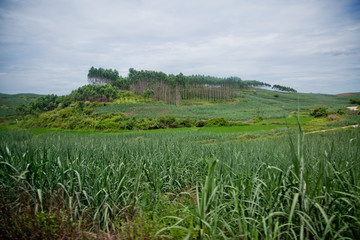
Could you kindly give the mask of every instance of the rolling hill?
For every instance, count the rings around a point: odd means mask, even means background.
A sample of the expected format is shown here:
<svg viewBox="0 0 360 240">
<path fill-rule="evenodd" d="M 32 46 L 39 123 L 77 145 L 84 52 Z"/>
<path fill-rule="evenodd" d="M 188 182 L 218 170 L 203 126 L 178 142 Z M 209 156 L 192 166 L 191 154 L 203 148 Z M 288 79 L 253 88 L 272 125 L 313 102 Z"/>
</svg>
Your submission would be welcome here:
<svg viewBox="0 0 360 240">
<path fill-rule="evenodd" d="M 16 117 L 16 108 L 21 105 L 23 104 L 28 105 L 30 102 L 39 97 L 43 95 L 29 93 L 13 94 L 8 94 L 0 93 L 0 117 L 4 118 L 2 117 L 12 118 Z"/>
</svg>

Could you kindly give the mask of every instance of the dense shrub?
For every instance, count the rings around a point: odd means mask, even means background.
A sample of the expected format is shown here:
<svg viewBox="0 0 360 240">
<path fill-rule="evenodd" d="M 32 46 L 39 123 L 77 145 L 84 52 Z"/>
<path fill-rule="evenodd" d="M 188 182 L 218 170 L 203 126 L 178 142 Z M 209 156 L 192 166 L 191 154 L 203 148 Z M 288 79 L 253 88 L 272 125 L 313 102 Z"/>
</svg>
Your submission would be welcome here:
<svg viewBox="0 0 360 240">
<path fill-rule="evenodd" d="M 191 127 L 195 126 L 195 124 L 194 120 L 192 120 L 188 118 L 184 119 L 179 121 L 179 125 L 182 127 Z"/>
<path fill-rule="evenodd" d="M 159 119 L 160 124 L 165 127 L 173 128 L 177 128 L 178 126 L 178 124 L 175 117 L 171 116 L 161 116 Z"/>
<path fill-rule="evenodd" d="M 114 103 L 118 104 L 137 103 L 141 103 L 154 101 L 149 97 L 151 97 L 151 93 L 150 92 L 144 95 L 145 96 L 138 95 L 133 92 L 129 91 L 119 91 L 117 94 L 116 100 L 114 100 Z"/>
<path fill-rule="evenodd" d="M 141 119 L 137 119 L 136 127 L 137 129 L 146 130 L 151 129 L 151 120 L 144 118 L 139 118 Z"/>
<path fill-rule="evenodd" d="M 99 85 L 90 85 L 90 84 L 78 88 L 78 89 L 71 92 L 70 97 L 73 101 L 88 101 L 95 102 L 93 101 L 104 102 L 109 102 L 112 98 L 116 98 L 117 94 L 117 88 L 110 85 L 111 84 Z"/>
<path fill-rule="evenodd" d="M 339 115 L 344 115 L 345 113 L 346 112 L 342 109 L 339 109 L 335 112 Z"/>
<path fill-rule="evenodd" d="M 144 91 L 143 96 L 145 98 L 149 98 L 153 96 L 154 94 L 154 90 L 152 89 L 146 89 L 148 90 Z"/>
<path fill-rule="evenodd" d="M 205 125 L 205 121 L 201 120 L 198 120 L 195 124 L 196 127 L 204 127 Z"/>
<path fill-rule="evenodd" d="M 360 105 L 360 98 L 351 98 L 350 101 L 351 104 L 356 104 Z"/>
<path fill-rule="evenodd" d="M 119 98 L 124 97 L 133 97 L 137 96 L 136 94 L 130 91 L 120 91 L 119 90 L 118 95 Z"/>
<path fill-rule="evenodd" d="M 213 119 L 208 120 L 205 122 L 205 126 L 228 126 L 229 124 L 228 120 L 227 122 L 225 118 L 215 118 Z"/>
<path fill-rule="evenodd" d="M 255 123 L 258 123 L 262 121 L 263 119 L 264 118 L 258 115 L 255 115 L 252 119 L 251 121 Z"/>
<path fill-rule="evenodd" d="M 115 129 L 119 129 L 120 124 L 113 121 L 110 119 L 104 119 L 106 120 L 102 120 L 98 122 L 95 126 L 96 129 L 98 130 Z"/>
<path fill-rule="evenodd" d="M 316 118 L 323 117 L 327 117 L 328 115 L 327 108 L 325 107 L 321 107 L 314 109 L 310 111 L 310 115 Z"/>
</svg>

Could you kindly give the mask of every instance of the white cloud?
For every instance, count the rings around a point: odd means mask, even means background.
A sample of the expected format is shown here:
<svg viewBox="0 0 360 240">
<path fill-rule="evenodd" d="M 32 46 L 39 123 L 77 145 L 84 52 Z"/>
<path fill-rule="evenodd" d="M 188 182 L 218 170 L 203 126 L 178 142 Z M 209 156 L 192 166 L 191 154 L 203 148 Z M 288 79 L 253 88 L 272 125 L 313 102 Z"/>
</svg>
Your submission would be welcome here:
<svg viewBox="0 0 360 240">
<path fill-rule="evenodd" d="M 355 1 L 322 1 L 318 0 L 288 1 L 283 0 L 261 1 L 237 1 L 233 0 L 217 1 L 194 0 L 172 1 L 159 0 L 151 1 L 142 0 L 70 1 L 29 1 L 4 1 L 0 6 L 0 73 L 0 87 L 2 92 L 32 92 L 66 94 L 75 88 L 86 83 L 87 70 L 92 66 L 118 69 L 122 75 L 126 75 L 128 68 L 159 70 L 168 73 L 200 74 L 222 76 L 236 75 L 244 79 L 252 79 L 291 86 L 301 91 L 333 93 L 360 90 L 359 78 L 360 42 L 360 13 Z"/>
</svg>

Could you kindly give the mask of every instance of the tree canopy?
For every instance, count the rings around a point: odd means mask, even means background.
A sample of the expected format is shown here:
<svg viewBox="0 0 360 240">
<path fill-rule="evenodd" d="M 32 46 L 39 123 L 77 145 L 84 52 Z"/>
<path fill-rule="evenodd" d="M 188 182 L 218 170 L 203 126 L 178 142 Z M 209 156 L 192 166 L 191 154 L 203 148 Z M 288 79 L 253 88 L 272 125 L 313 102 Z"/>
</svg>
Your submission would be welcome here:
<svg viewBox="0 0 360 240">
<path fill-rule="evenodd" d="M 99 85 L 93 85 L 89 84 L 78 88 L 78 89 L 71 92 L 70 97 L 73 101 L 91 101 L 108 102 L 111 98 L 115 98 L 117 94 L 117 88 L 110 85 L 111 84 Z"/>
<path fill-rule="evenodd" d="M 144 70 L 136 70 L 130 67 L 128 77 L 121 77 L 117 70 L 98 68 L 91 67 L 88 74 L 88 79 L 91 84 L 96 85 L 102 85 L 109 84 L 118 89 L 125 90 L 129 90 L 137 94 L 145 94 L 159 100 L 169 103 L 179 105 L 182 99 L 204 99 L 211 100 L 228 99 L 234 97 L 234 90 L 252 87 L 271 87 L 270 84 L 255 80 L 243 80 L 239 77 L 233 76 L 224 78 L 211 76 L 197 75 L 186 76 L 181 73 L 177 75 L 164 73 L 160 71 Z M 292 88 L 279 85 L 275 85 L 271 88 L 281 91 L 290 92 L 297 92 Z M 86 91 L 90 94 L 87 98 L 91 95 L 90 92 L 94 91 L 87 87 Z M 93 94 L 93 99 L 100 98 L 99 96 Z M 78 92 L 76 96 L 83 94 Z"/>
<path fill-rule="evenodd" d="M 298 92 L 294 89 L 290 87 L 283 86 L 275 84 L 275 85 L 272 86 L 272 90 L 273 89 L 280 91 L 287 92 L 291 92 L 295 93 Z"/>
<path fill-rule="evenodd" d="M 243 85 L 249 87 L 271 87 L 271 85 L 270 84 L 255 80 L 245 80 L 244 82 L 243 80 Z"/>
<path fill-rule="evenodd" d="M 91 67 L 88 73 L 87 78 L 88 76 L 88 81 L 92 84 L 115 84 L 119 77 L 119 74 L 117 70 L 99 68 L 98 69 L 93 67 Z"/>
</svg>

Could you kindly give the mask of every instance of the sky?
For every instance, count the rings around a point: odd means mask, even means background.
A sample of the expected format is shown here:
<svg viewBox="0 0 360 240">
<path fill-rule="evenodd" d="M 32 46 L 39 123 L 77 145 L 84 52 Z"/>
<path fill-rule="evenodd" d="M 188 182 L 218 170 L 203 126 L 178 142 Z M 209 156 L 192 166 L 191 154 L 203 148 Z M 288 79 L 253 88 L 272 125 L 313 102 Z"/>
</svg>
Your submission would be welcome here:
<svg viewBox="0 0 360 240">
<path fill-rule="evenodd" d="M 179 74 L 190 75 L 197 74 L 221 77 L 237 76 L 245 80 L 256 80 L 272 84 L 278 84 L 294 88 L 300 92 L 307 92 L 333 94 L 349 92 L 360 92 L 360 1 L 346 0 L 206 0 L 34 0 L 0 0 L 0 92 L 12 94 L 17 93 L 31 93 L 64 95 L 81 86 L 88 84 L 87 77 L 88 70 L 92 67 L 117 69 L 122 76 L 126 77 L 129 69 L 162 71 L 168 74 Z"/>
</svg>

